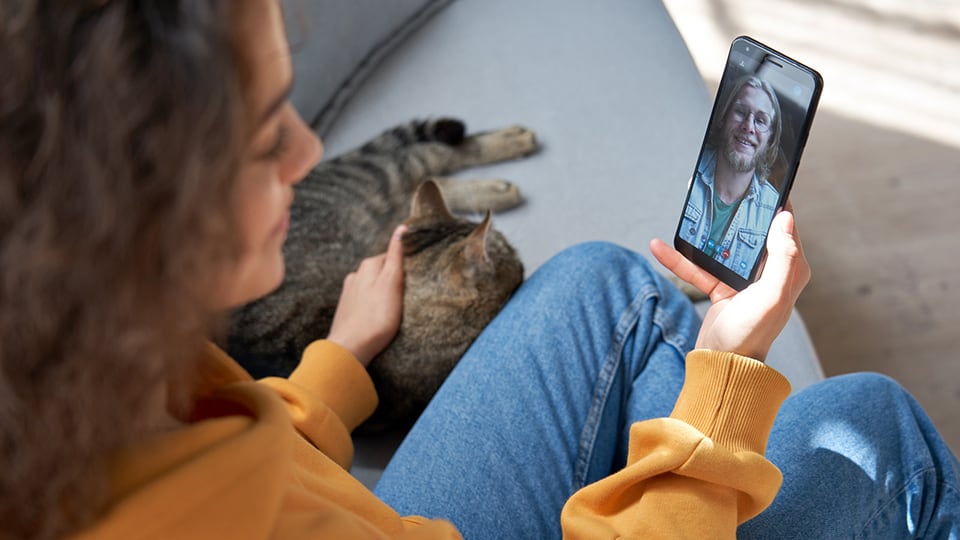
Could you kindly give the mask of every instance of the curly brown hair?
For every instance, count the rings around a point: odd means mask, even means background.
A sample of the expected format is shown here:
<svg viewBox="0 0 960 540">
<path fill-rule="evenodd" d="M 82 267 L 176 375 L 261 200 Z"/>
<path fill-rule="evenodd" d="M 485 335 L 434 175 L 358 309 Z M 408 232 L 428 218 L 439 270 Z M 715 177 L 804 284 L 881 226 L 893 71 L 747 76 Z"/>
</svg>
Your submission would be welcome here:
<svg viewBox="0 0 960 540">
<path fill-rule="evenodd" d="M 52 538 L 81 529 L 103 512 L 107 494 L 105 456 L 142 434 L 150 394 L 197 355 L 216 323 L 206 312 L 200 292 L 211 285 L 220 263 L 238 255 L 231 192 L 241 150 L 247 139 L 242 66 L 231 26 L 232 0 L 146 0 L 104 1 L 6 0 L 0 5 L 0 288 L 0 510 L 0 538 Z"/>
</svg>

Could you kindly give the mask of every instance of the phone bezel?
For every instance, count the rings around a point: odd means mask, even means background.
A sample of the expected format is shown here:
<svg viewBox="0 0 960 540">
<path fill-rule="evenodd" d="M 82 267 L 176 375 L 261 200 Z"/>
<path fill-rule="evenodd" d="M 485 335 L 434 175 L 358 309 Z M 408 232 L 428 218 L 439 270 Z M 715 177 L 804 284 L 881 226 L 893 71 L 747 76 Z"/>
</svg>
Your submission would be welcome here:
<svg viewBox="0 0 960 540">
<path fill-rule="evenodd" d="M 698 155 L 694 165 L 693 177 L 686 193 L 674 236 L 674 248 L 684 256 L 737 291 L 742 290 L 755 280 L 763 266 L 766 255 L 765 247 L 749 272 L 749 278 L 745 278 L 741 275 L 705 253 L 685 240 L 680 235 L 685 213 L 692 191 L 692 182 L 705 152 L 711 128 L 720 107 L 719 101 L 723 95 L 724 84 L 728 82 L 732 56 L 738 45 L 745 44 L 751 47 L 755 47 L 765 55 L 771 56 L 794 69 L 807 74 L 814 83 L 811 89 L 811 98 L 798 133 L 795 155 L 791 161 L 789 156 L 785 156 L 789 163 L 783 179 L 783 187 L 777 202 L 776 212 L 780 211 L 784 206 L 792 189 L 801 157 L 806 144 L 822 91 L 823 79 L 817 71 L 748 36 L 742 35 L 732 41 L 729 49 L 724 68 Z"/>
</svg>

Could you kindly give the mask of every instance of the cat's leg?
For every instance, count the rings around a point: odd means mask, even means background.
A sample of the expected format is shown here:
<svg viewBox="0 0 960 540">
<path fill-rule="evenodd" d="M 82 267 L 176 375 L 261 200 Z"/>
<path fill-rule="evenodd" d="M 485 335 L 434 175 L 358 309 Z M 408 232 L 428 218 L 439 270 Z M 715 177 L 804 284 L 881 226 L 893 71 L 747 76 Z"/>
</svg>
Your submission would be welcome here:
<svg viewBox="0 0 960 540">
<path fill-rule="evenodd" d="M 530 130 L 517 125 L 508 128 L 466 136 L 458 143 L 420 143 L 407 149 L 408 161 L 421 167 L 437 181 L 451 210 L 459 213 L 492 211 L 498 212 L 519 206 L 523 201 L 520 191 L 514 183 L 501 179 L 453 179 L 442 175 L 475 166 L 520 158 L 535 152 L 538 147 L 535 134 Z"/>
<path fill-rule="evenodd" d="M 498 212 L 514 208 L 522 204 L 523 199 L 516 185 L 503 179 L 458 179 L 446 177 L 432 177 L 440 188 L 449 209 L 456 213 L 480 213 L 490 210 L 494 212 Z"/>
<path fill-rule="evenodd" d="M 435 134 L 430 138 L 425 138 L 398 149 L 403 154 L 402 161 L 412 170 L 418 169 L 429 176 L 440 176 L 472 167 L 521 158 L 530 155 L 539 149 L 535 132 L 521 126 L 516 126 L 459 137 L 448 136 L 454 129 L 440 127 L 455 121 L 445 120 L 426 125 L 417 131 L 428 134 Z M 372 146 L 375 141 L 380 148 L 387 144 L 391 144 L 391 137 L 384 135 L 364 147 Z M 409 132 L 398 128 L 392 132 L 392 142 L 394 145 L 401 135 Z M 449 133 L 446 139 L 437 136 L 436 133 Z"/>
<path fill-rule="evenodd" d="M 443 118 L 431 120 L 416 120 L 396 126 L 383 132 L 366 143 L 351 154 L 358 155 L 383 154 L 390 154 L 417 146 L 424 143 L 438 143 L 443 146 L 455 146 L 460 144 L 466 139 L 466 125 L 458 119 Z"/>
<path fill-rule="evenodd" d="M 406 153 L 406 161 L 414 161 L 430 175 L 441 175 L 475 166 L 516 159 L 530 155 L 538 149 L 535 132 L 521 126 L 513 126 L 496 130 L 467 135 L 465 125 L 462 121 L 444 118 L 426 121 L 415 121 L 397 126 L 380 134 L 359 148 L 339 158 L 346 161 L 372 155 L 394 155 L 398 152 Z"/>
<path fill-rule="evenodd" d="M 531 130 L 517 126 L 467 136 L 464 122 L 455 119 L 443 118 L 438 120 L 415 121 L 395 127 L 382 133 L 357 149 L 331 160 L 330 166 L 346 165 L 365 170 L 381 170 L 394 188 L 386 191 L 412 194 L 425 179 L 437 179 L 449 206 L 454 212 L 501 211 L 518 206 L 522 201 L 519 189 L 509 182 L 501 179 L 453 180 L 445 176 L 469 167 L 520 158 L 536 151 L 538 147 L 535 134 Z"/>
<path fill-rule="evenodd" d="M 452 157 L 451 170 L 458 170 L 476 166 L 526 157 L 538 150 L 539 146 L 534 132 L 522 126 L 512 126 L 506 128 L 470 135 L 465 138 L 462 143 L 454 147 L 454 153 Z"/>
</svg>

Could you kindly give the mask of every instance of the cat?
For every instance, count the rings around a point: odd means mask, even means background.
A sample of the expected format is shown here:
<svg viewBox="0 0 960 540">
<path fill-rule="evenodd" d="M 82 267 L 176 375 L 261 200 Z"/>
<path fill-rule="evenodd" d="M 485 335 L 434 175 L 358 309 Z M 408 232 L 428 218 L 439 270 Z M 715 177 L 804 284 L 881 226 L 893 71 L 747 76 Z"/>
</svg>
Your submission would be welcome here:
<svg viewBox="0 0 960 540">
<path fill-rule="evenodd" d="M 364 258 L 384 252 L 393 229 L 403 221 L 409 227 L 403 238 L 405 282 L 402 324 L 395 340 L 367 366 L 379 396 L 379 405 L 368 425 L 382 428 L 408 421 L 418 415 L 469 346 L 522 282 L 525 271 L 518 255 L 503 235 L 491 227 L 490 211 L 502 211 L 523 203 L 516 185 L 499 179 L 463 180 L 444 176 L 468 167 L 523 157 L 538 150 L 534 132 L 519 126 L 467 136 L 464 122 L 450 118 L 412 122 L 390 129 L 355 150 L 318 164 L 296 188 L 284 250 L 287 272 L 278 290 L 233 312 L 227 338 L 227 351 L 255 377 L 288 375 L 296 366 L 305 346 L 328 333 L 344 279 Z M 453 214 L 486 211 L 486 218 L 478 224 Z"/>
</svg>

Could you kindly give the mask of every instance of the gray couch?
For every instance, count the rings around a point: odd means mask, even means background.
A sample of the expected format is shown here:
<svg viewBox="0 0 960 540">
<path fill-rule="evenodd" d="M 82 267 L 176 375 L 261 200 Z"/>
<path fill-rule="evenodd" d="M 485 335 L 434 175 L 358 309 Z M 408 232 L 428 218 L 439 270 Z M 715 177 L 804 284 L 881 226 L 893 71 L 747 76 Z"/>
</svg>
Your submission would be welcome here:
<svg viewBox="0 0 960 540">
<path fill-rule="evenodd" d="M 518 184 L 527 201 L 521 208 L 496 216 L 494 223 L 517 247 L 529 273 L 564 247 L 588 240 L 609 240 L 648 254 L 648 240 L 656 236 L 670 241 L 709 112 L 711 97 L 667 11 L 655 0 L 291 0 L 284 2 L 294 54 L 295 75 L 294 104 L 324 138 L 328 157 L 353 147 L 386 128 L 417 117 L 455 116 L 464 119 L 473 131 L 520 123 L 535 130 L 544 149 L 526 160 L 466 171 L 461 176 L 507 178 Z M 772 350 L 769 362 L 783 372 L 796 390 L 824 377 L 801 318 L 796 313 Z M 354 475 L 372 485 L 399 439 L 399 435 L 385 438 L 358 439 Z"/>
</svg>

